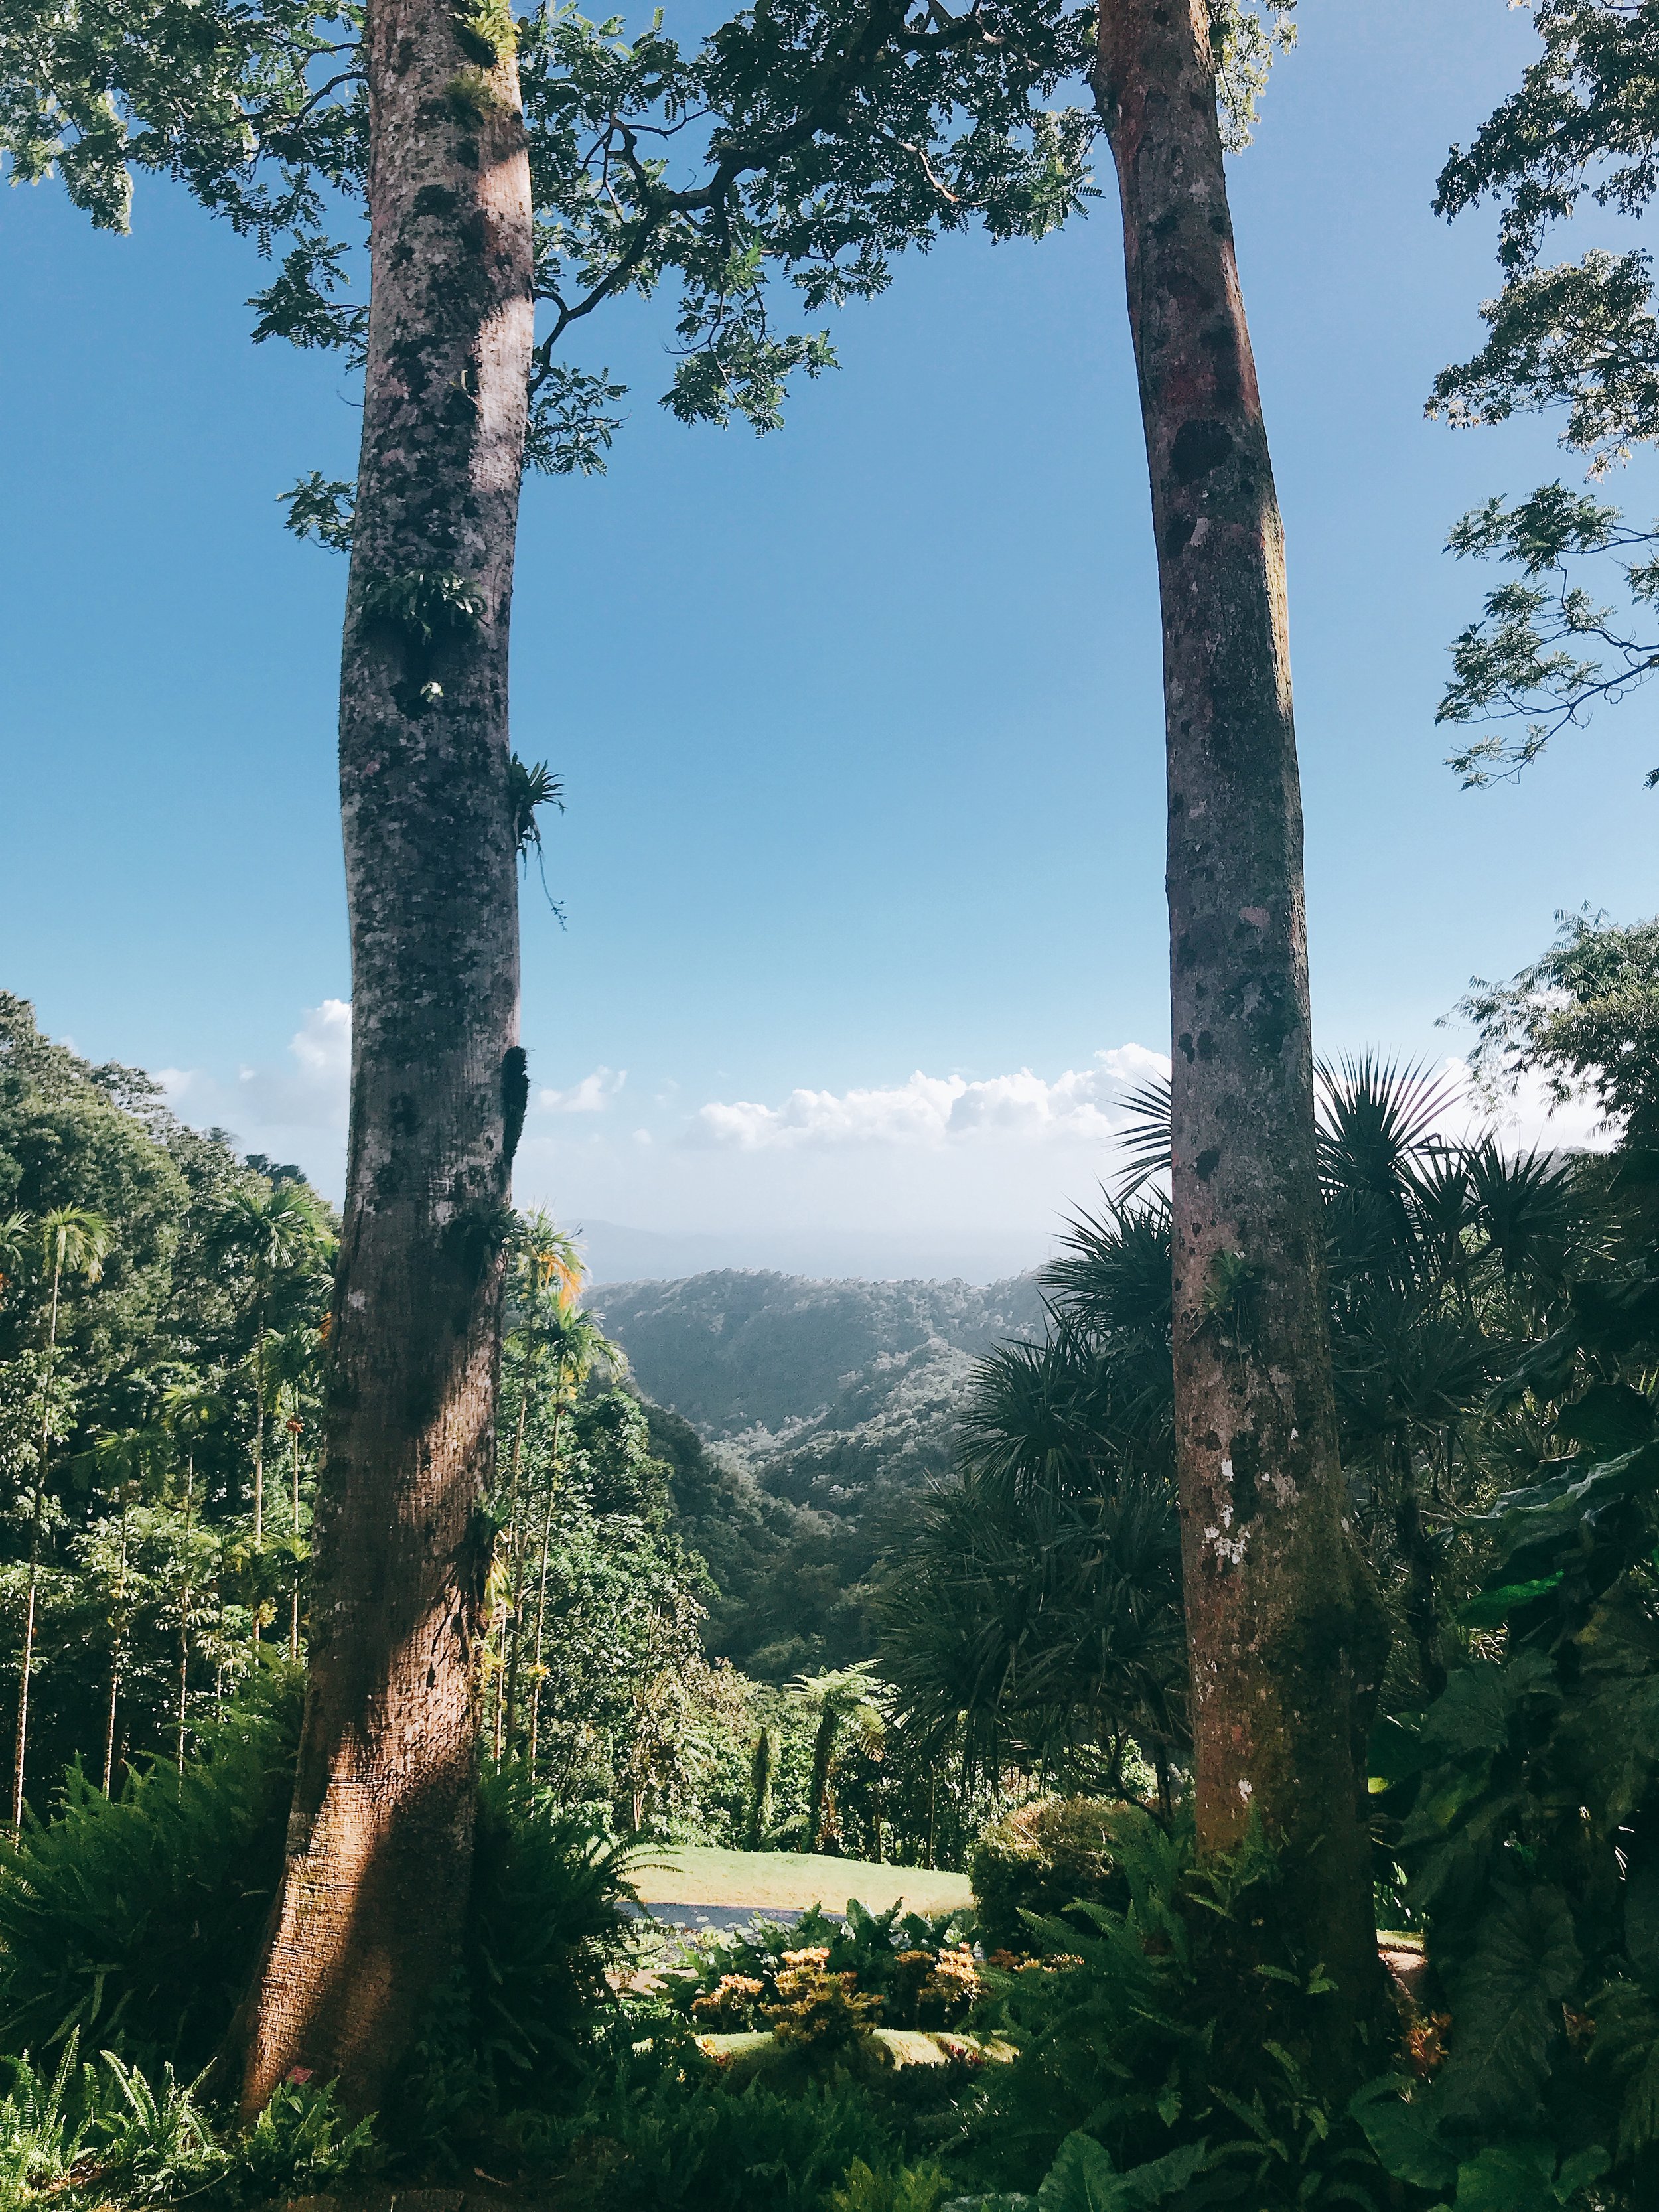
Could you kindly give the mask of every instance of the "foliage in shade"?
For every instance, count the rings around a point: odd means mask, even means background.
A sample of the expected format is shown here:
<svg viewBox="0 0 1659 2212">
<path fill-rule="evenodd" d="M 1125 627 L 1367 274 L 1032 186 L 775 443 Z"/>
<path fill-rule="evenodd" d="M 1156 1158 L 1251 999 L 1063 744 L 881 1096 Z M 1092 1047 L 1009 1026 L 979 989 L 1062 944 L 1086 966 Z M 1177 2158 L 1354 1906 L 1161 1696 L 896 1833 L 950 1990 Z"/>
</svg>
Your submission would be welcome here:
<svg viewBox="0 0 1659 2212">
<path fill-rule="evenodd" d="M 975 1911 L 986 1947 L 1017 1951 L 1028 1948 L 1027 1913 L 1051 1918 L 1079 1899 L 1121 1907 L 1128 1894 L 1112 1847 L 1112 1818 L 1118 1808 L 1103 1802 L 1079 1798 L 1040 1800 L 1006 1814 L 988 1826 L 975 1845 L 969 1862 Z"/>
<path fill-rule="evenodd" d="M 281 1674 L 261 1697 L 246 1696 L 180 1776 L 164 1763 L 131 1776 L 121 1796 L 107 1800 L 75 1765 L 52 1818 L 27 1824 L 19 1848 L 0 1858 L 0 2048 L 56 2053 L 77 2033 L 86 2049 L 113 2048 L 152 2069 L 167 2061 L 183 2079 L 191 2079 L 215 2057 L 244 1987 L 281 1867 L 301 1704 L 298 1680 Z"/>
</svg>

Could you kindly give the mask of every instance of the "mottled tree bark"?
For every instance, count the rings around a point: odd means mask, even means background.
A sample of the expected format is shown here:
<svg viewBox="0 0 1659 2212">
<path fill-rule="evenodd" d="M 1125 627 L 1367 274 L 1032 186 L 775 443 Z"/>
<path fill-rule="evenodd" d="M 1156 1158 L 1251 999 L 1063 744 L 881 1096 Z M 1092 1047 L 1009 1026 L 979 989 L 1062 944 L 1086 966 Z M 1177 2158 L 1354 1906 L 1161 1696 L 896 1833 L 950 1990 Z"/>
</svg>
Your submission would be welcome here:
<svg viewBox="0 0 1659 2212">
<path fill-rule="evenodd" d="M 1171 932 L 1176 1413 L 1200 1848 L 1213 1852 L 1238 1844 L 1254 1812 L 1290 1854 L 1291 1878 L 1284 1887 L 1309 1964 L 1322 1959 L 1340 1992 L 1331 2002 L 1329 2064 L 1338 2075 L 1352 2062 L 1352 2026 L 1370 2010 L 1378 1979 L 1360 1740 L 1386 1651 L 1386 1627 L 1348 1533 L 1331 1384 L 1310 1038 L 1299 790 L 1291 705 L 1282 530 L 1236 265 L 1205 0 L 1103 0 L 1097 94 L 1114 152 L 1122 199 L 1129 306 L 1149 461 L 1163 610 L 1169 800 L 1168 890 Z"/>
<path fill-rule="evenodd" d="M 532 325 L 530 189 L 515 69 L 441 0 L 370 0 L 362 48 L 369 88 L 372 283 L 363 434 L 343 659 L 340 763 L 353 966 L 353 1057 L 349 1152 L 315 1539 L 307 1698 L 283 1889 L 244 2031 L 242 2105 L 252 2112 L 295 2066 L 337 2081 L 352 2109 L 373 2106 L 457 1954 L 469 1887 L 476 1785 L 475 1646 L 484 1569 L 477 1518 L 493 1449 L 499 1310 L 511 1156 L 523 1115 L 514 831 L 508 799 L 507 627 Z"/>
</svg>

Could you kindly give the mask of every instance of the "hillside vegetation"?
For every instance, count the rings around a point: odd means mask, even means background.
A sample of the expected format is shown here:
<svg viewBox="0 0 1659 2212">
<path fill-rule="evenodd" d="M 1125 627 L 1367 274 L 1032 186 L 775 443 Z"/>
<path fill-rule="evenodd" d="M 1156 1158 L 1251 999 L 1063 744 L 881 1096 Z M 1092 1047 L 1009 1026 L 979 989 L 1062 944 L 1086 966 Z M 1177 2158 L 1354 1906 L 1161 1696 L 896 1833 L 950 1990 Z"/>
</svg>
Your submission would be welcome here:
<svg viewBox="0 0 1659 2212">
<path fill-rule="evenodd" d="M 763 1679 L 779 1680 L 810 1665 L 848 1666 L 872 1654 L 868 1581 L 880 1552 L 927 1483 L 950 1472 L 957 1425 L 979 1357 L 1001 1341 L 1039 1337 L 1043 1308 L 1035 1273 L 984 1286 L 954 1281 L 820 1281 L 763 1271 L 719 1270 L 681 1280 L 596 1287 L 588 1305 L 626 1353 L 643 1395 L 677 1418 L 652 1413 L 655 1447 L 676 1468 L 674 1494 L 686 1537 L 708 1560 L 722 1595 L 710 1610 L 709 1647 Z"/>
</svg>

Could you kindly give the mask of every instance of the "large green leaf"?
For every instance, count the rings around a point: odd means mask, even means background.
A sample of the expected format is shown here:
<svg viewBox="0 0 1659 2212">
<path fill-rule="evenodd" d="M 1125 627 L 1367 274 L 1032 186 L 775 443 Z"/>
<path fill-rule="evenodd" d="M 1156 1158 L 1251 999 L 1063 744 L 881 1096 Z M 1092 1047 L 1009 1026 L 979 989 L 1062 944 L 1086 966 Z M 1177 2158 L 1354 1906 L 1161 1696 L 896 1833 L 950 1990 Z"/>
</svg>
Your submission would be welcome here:
<svg viewBox="0 0 1659 2212">
<path fill-rule="evenodd" d="M 1434 2104 L 1420 2094 L 1409 2102 L 1407 2093 L 1414 2086 L 1401 2076 L 1389 2075 L 1366 2084 L 1352 2098 L 1349 2108 L 1384 2170 L 1393 2178 L 1424 2190 L 1449 2189 L 1456 2177 L 1457 2160 L 1437 2139 Z"/>
<path fill-rule="evenodd" d="M 1559 2212 L 1561 2202 L 1554 2185 L 1556 2162 L 1553 2147 L 1547 2143 L 1522 2142 L 1490 2146 L 1458 2168 L 1455 2212 Z"/>
<path fill-rule="evenodd" d="M 1036 2198 L 1036 2212 L 1151 2212 L 1176 2192 L 1185 2189 L 1206 2162 L 1206 2150 L 1203 2143 L 1184 2146 L 1119 2175 L 1104 2148 L 1092 2137 L 1079 2132 L 1067 2136 Z"/>
<path fill-rule="evenodd" d="M 1594 1383 L 1582 1396 L 1561 1410 L 1556 1422 L 1557 1431 L 1568 1441 L 1578 1444 L 1587 1454 L 1602 1461 L 1637 1449 L 1651 1440 L 1654 1430 L 1654 1405 L 1645 1394 L 1626 1382 Z"/>
<path fill-rule="evenodd" d="M 1104 2147 L 1085 2134 L 1074 2133 L 1065 2138 L 1051 2170 L 1040 2186 L 1036 2197 L 1037 2212 L 1119 2212 L 1121 2179 Z"/>
<path fill-rule="evenodd" d="M 1562 2001 L 1572 1992 L 1582 1967 L 1569 1902 L 1559 1889 L 1541 1886 L 1525 1891 L 1499 1887 L 1481 1921 L 1472 1948 L 1455 1977 L 1451 1992 L 1455 2029 L 1451 2055 L 1437 2086 L 1447 2115 L 1465 2123 L 1506 2127 L 1526 2124 L 1534 2112 Z"/>
</svg>

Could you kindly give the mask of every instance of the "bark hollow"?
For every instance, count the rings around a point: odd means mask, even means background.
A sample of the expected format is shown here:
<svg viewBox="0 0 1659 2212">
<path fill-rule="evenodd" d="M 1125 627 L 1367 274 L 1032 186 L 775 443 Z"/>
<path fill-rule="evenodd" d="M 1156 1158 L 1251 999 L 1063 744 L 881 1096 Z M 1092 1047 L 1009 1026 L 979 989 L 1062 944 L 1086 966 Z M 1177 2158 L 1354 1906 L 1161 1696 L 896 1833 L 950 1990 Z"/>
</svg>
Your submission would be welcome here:
<svg viewBox="0 0 1659 2212">
<path fill-rule="evenodd" d="M 530 183 L 515 67 L 508 52 L 487 68 L 447 0 L 370 0 L 362 40 L 369 94 L 372 283 L 363 432 L 342 667 L 340 771 L 353 971 L 352 1084 L 348 1173 L 314 1543 L 307 1695 L 283 1886 L 240 2033 L 243 2108 L 254 2112 L 295 2068 L 338 2083 L 351 2109 L 372 2108 L 457 1957 L 469 1890 L 477 1783 L 475 1651 L 483 1591 L 477 1509 L 493 1454 L 499 1310 L 511 1150 L 522 1110 L 514 838 L 508 792 L 508 619 L 532 325 Z"/>
<path fill-rule="evenodd" d="M 1167 887 L 1171 932 L 1174 1338 L 1176 1437 L 1200 1849 L 1223 1851 L 1241 1843 L 1255 1814 L 1291 1861 L 1285 1891 L 1303 1947 L 1336 1981 L 1328 2063 L 1342 2073 L 1378 1987 L 1362 1740 L 1388 1644 L 1379 1608 L 1347 1529 L 1331 1379 L 1310 1032 L 1300 799 L 1291 701 L 1282 528 L 1235 258 L 1206 0 L 1103 0 L 1096 91 L 1121 183 L 1129 307 L 1148 456 L 1163 615 L 1169 811 Z"/>
</svg>

